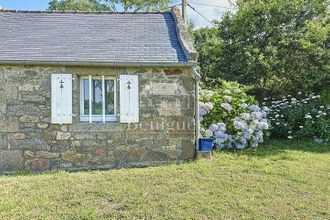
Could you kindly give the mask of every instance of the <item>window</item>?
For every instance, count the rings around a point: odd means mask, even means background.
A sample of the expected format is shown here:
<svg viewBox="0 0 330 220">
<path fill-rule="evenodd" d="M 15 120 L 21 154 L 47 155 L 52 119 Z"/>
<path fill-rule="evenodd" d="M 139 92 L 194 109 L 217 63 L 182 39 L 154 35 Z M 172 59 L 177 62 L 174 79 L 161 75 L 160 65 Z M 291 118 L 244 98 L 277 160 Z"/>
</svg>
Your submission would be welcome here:
<svg viewBox="0 0 330 220">
<path fill-rule="evenodd" d="M 102 76 L 90 76 L 85 77 L 81 77 L 80 86 L 81 84 L 81 109 L 80 107 L 81 115 L 81 121 L 98 122 L 116 121 L 116 82 L 115 78 L 108 77 Z"/>
</svg>

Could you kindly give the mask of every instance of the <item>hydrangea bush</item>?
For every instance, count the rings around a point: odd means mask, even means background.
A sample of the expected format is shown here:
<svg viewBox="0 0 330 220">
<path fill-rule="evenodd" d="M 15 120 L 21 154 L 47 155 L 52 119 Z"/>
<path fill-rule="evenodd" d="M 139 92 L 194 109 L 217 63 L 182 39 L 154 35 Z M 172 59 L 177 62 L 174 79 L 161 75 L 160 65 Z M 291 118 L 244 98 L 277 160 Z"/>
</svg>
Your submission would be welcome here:
<svg viewBox="0 0 330 220">
<path fill-rule="evenodd" d="M 269 126 L 267 118 L 267 108 L 262 109 L 257 105 L 253 97 L 246 94 L 245 89 L 235 82 L 223 82 L 223 86 L 214 91 L 206 90 L 202 90 L 200 96 L 200 106 L 201 132 L 204 137 L 210 137 L 214 139 L 214 145 L 216 149 L 233 148 L 242 149 L 248 147 L 256 147 L 263 142 L 264 136 L 264 131 L 268 129 Z"/>
<path fill-rule="evenodd" d="M 314 138 L 318 142 L 329 142 L 330 138 L 330 105 L 321 104 L 320 95 L 311 94 L 308 96 L 302 96 L 301 91 L 294 97 L 290 95 L 279 100 L 271 98 L 265 98 L 262 104 L 269 109 L 269 119 L 271 122 L 272 127 L 270 131 L 272 138 L 286 138 L 290 139 L 299 138 Z"/>
</svg>

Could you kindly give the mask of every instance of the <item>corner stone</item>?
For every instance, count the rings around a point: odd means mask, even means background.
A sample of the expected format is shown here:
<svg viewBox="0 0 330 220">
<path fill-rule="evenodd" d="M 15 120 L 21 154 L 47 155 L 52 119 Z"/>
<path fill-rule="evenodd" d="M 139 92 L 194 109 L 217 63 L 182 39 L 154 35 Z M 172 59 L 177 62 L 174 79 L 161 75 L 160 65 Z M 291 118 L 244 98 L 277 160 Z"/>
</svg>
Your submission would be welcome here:
<svg viewBox="0 0 330 220">
<path fill-rule="evenodd" d="M 186 160 L 190 160 L 194 159 L 195 155 L 195 146 L 194 142 L 189 140 L 183 139 L 182 141 L 181 158 L 181 159 Z"/>
</svg>

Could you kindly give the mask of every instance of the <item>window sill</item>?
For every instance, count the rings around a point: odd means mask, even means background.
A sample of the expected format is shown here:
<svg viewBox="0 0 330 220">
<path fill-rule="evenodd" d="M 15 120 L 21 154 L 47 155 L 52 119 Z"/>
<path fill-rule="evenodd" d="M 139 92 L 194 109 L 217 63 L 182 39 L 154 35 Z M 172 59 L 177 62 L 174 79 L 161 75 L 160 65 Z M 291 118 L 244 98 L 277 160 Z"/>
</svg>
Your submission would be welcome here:
<svg viewBox="0 0 330 220">
<path fill-rule="evenodd" d="M 101 116 L 92 116 L 92 123 L 103 123 L 103 117 Z M 114 116 L 110 115 L 112 116 L 106 116 L 105 119 L 105 123 L 113 122 L 117 122 L 117 117 L 113 115 Z M 80 122 L 85 122 L 89 123 L 90 118 L 89 117 L 84 115 L 85 116 L 80 116 Z"/>
</svg>

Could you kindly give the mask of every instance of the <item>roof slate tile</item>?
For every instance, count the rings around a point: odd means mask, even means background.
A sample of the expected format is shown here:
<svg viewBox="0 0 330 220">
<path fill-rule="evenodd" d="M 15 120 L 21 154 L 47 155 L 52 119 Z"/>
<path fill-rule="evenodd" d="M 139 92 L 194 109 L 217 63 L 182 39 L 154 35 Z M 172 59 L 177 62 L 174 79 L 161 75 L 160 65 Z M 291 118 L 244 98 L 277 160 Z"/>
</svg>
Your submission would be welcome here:
<svg viewBox="0 0 330 220">
<path fill-rule="evenodd" d="M 183 63 L 188 62 L 180 43 L 177 33 L 175 20 L 170 12 L 154 13 L 56 13 L 45 12 L 43 13 L 37 12 L 10 12 L 0 12 L 0 60 L 58 61 L 64 62 L 81 61 L 88 62 L 92 61 L 105 62 L 130 62 L 134 63 L 138 62 L 177 63 Z"/>
</svg>

